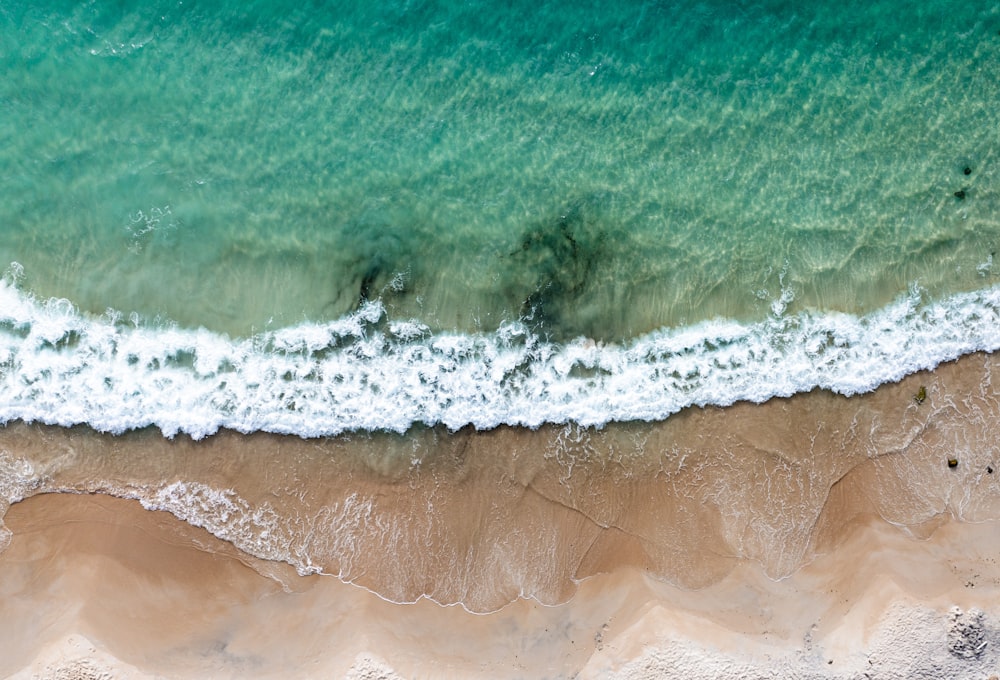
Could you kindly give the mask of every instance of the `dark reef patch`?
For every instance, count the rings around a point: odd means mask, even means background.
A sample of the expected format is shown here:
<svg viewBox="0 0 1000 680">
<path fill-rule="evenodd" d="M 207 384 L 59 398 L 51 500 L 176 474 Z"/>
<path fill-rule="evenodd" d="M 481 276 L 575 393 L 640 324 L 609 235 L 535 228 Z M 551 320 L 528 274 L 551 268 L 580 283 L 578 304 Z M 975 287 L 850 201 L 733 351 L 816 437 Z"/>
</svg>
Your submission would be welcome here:
<svg viewBox="0 0 1000 680">
<path fill-rule="evenodd" d="M 601 337 L 601 328 L 588 323 L 578 312 L 578 307 L 585 298 L 598 272 L 612 259 L 607 252 L 610 234 L 600 219 L 600 211 L 593 201 L 580 201 L 552 218 L 528 226 L 518 241 L 518 248 L 509 254 L 509 277 L 505 283 L 505 293 L 511 304 L 519 306 L 519 316 L 536 332 L 558 342 L 578 336 Z"/>
<path fill-rule="evenodd" d="M 399 226 L 388 221 L 360 219 L 344 223 L 337 241 L 342 247 L 331 257 L 331 264 L 336 272 L 336 287 L 327 308 L 332 315 L 337 316 L 356 310 L 367 302 L 390 296 L 406 295 L 410 290 L 415 269 L 419 264 L 420 240 L 423 234 L 421 230 Z"/>
</svg>

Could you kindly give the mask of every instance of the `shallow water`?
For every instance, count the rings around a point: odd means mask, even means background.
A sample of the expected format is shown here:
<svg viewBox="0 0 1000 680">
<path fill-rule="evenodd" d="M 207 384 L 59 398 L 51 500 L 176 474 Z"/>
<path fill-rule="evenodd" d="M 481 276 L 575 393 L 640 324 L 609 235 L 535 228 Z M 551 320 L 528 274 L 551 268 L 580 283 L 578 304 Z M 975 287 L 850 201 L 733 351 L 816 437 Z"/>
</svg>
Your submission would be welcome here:
<svg viewBox="0 0 1000 680">
<path fill-rule="evenodd" d="M 23 264 L 26 288 L 41 297 L 64 297 L 91 314 L 108 309 L 236 334 L 341 317 L 367 299 L 381 298 L 394 318 L 417 318 L 437 331 L 489 331 L 521 317 L 556 341 L 581 335 L 613 341 L 719 316 L 752 322 L 782 308 L 870 312 L 918 283 L 935 297 L 992 283 L 991 257 L 1000 242 L 996 182 L 999 15 L 995 8 L 950 2 L 810 7 L 779 3 L 509 3 L 397 2 L 362 8 L 337 4 L 217 3 L 204 8 L 175 2 L 35 6 L 14 1 L 0 10 L 2 65 L 0 261 Z"/>
</svg>

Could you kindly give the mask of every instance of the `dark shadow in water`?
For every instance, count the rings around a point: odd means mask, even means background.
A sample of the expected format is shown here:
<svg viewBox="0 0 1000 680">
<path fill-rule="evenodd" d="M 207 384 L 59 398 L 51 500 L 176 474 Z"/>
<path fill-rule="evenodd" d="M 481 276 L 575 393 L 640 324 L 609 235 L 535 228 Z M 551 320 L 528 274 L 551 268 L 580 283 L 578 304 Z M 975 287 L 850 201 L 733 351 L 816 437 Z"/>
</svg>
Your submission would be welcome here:
<svg viewBox="0 0 1000 680">
<path fill-rule="evenodd" d="M 403 296 L 411 291 L 415 265 L 419 264 L 420 240 L 423 235 L 417 230 L 394 226 L 390 222 L 361 220 L 356 220 L 345 224 L 338 242 L 341 246 L 340 251 L 335 253 L 331 263 L 338 275 L 333 297 L 327 306 L 327 311 L 334 316 L 339 316 L 356 310 L 367 302 L 390 296 Z"/>
<path fill-rule="evenodd" d="M 579 305 L 586 295 L 601 263 L 607 261 L 608 232 L 599 219 L 592 200 L 578 202 L 551 220 L 528 226 L 519 242 L 519 248 L 509 254 L 505 292 L 508 299 L 518 300 L 520 317 L 537 333 L 556 341 L 565 341 L 581 335 L 601 338 L 603 331 L 577 314 Z"/>
</svg>

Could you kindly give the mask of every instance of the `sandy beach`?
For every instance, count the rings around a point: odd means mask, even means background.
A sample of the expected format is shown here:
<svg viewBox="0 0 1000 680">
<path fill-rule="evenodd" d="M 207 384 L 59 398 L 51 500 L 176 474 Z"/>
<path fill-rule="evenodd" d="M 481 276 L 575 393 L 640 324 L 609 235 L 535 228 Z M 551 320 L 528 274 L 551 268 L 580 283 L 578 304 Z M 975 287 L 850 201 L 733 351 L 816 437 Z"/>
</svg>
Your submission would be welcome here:
<svg viewBox="0 0 1000 680">
<path fill-rule="evenodd" d="M 101 495 L 40 495 L 12 508 L 6 519 L 15 537 L 1 558 L 3 675 L 16 678 L 102 678 L 295 677 L 324 678 L 509 677 L 654 678 L 662 677 L 987 678 L 998 666 L 997 598 L 1000 593 L 1000 533 L 996 524 L 944 523 L 926 540 L 915 540 L 881 520 L 858 521 L 836 547 L 787 579 L 772 582 L 754 565 L 742 565 L 713 586 L 693 591 L 666 586 L 631 568 L 587 579 L 569 602 L 553 607 L 522 599 L 486 616 L 426 601 L 401 606 L 331 577 L 300 577 L 273 564 L 262 565 L 208 534 L 161 512 L 147 512 L 136 503 Z"/>
<path fill-rule="evenodd" d="M 203 441 L 167 440 L 149 431 L 114 438 L 87 430 L 11 424 L 0 433 L 1 486 L 12 503 L 4 516 L 8 545 L 0 556 L 0 675 L 22 678 L 185 677 L 621 677 L 987 678 L 999 669 L 1000 544 L 995 424 L 999 409 L 993 356 L 977 354 L 851 400 L 820 392 L 754 405 L 689 410 L 663 423 L 614 426 L 597 432 L 568 427 L 374 435 L 318 440 L 224 433 Z"/>
</svg>

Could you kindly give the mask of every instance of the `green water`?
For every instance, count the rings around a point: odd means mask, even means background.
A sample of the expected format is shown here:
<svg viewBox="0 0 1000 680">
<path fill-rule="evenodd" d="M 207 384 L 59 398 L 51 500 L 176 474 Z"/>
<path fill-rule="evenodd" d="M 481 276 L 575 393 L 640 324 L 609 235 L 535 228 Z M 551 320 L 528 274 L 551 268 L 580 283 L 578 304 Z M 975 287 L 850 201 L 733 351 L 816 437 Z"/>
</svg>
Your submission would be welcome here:
<svg viewBox="0 0 1000 680">
<path fill-rule="evenodd" d="M 91 313 L 112 309 L 243 335 L 256 329 L 343 316 L 365 299 L 381 297 L 394 317 L 415 317 L 439 329 L 486 330 L 522 316 L 551 336 L 616 339 L 718 315 L 751 320 L 774 312 L 782 292 L 793 298 L 789 307 L 864 311 L 884 304 L 915 282 L 935 295 L 993 284 L 990 254 L 1000 250 L 1000 8 L 980 3 L 676 3 L 402 2 L 361 3 L 203 2 L 13 3 L 0 5 L 0 259 L 24 265 L 26 287 L 40 296 L 63 296 Z"/>
</svg>

